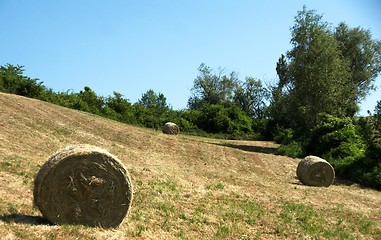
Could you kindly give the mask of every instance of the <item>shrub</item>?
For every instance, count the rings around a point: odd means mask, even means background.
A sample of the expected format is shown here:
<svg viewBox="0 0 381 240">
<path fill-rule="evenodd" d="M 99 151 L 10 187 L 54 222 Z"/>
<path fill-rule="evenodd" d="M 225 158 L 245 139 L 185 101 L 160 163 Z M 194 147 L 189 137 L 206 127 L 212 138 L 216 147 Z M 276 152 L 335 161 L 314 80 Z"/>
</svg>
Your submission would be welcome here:
<svg viewBox="0 0 381 240">
<path fill-rule="evenodd" d="M 178 125 L 182 131 L 186 132 L 190 132 L 194 131 L 197 127 L 192 123 L 187 120 L 188 119 L 182 118 L 181 117 L 177 120 L 178 124 Z"/>
<path fill-rule="evenodd" d="M 274 141 L 277 143 L 285 144 L 286 145 L 292 142 L 293 141 L 294 133 L 292 129 L 290 128 L 285 128 L 281 126 L 276 126 L 275 130 L 273 134 L 274 134 Z"/>
<path fill-rule="evenodd" d="M 367 146 L 365 157 L 361 165 L 364 173 L 360 176 L 360 180 L 369 186 L 379 189 L 381 189 L 381 132 L 374 130 L 372 136 L 372 137 Z"/>
<path fill-rule="evenodd" d="M 333 165 L 338 176 L 353 178 L 354 169 L 358 168 L 359 163 L 361 165 L 365 155 L 365 145 L 361 137 L 357 132 L 355 127 L 350 118 L 339 118 L 326 114 L 319 114 L 319 122 L 316 127 L 312 131 L 309 140 L 306 146 L 306 153 L 309 155 L 313 155 L 320 156 L 325 159 Z"/>
<path fill-rule="evenodd" d="M 370 171 L 366 173 L 364 173 L 361 179 L 362 179 L 362 182 L 368 186 L 381 190 L 381 163 L 380 163 Z"/>
<path fill-rule="evenodd" d="M 356 131 L 356 129 L 352 122 L 351 118 L 339 118 L 323 113 L 319 115 L 319 122 L 315 128 L 311 132 L 308 143 L 306 146 L 306 153 L 314 155 L 321 156 L 329 152 L 335 148 L 339 148 L 343 143 L 356 145 L 357 147 L 361 149 L 364 147 L 360 135 Z M 357 151 L 355 146 L 349 148 Z M 351 152 L 345 152 L 348 154 L 353 155 Z M 343 150 L 346 148 L 344 146 Z"/>
<path fill-rule="evenodd" d="M 24 71 L 24 67 L 19 65 L 15 66 L 11 65 L 10 63 L 5 66 L 0 66 L 0 91 L 3 92 L 14 94 L 32 98 L 42 98 L 46 89 L 42 84 L 42 82 L 38 82 L 39 79 L 33 79 L 23 75 Z"/>
<path fill-rule="evenodd" d="M 245 112 L 237 106 L 235 105 L 230 106 L 232 107 L 227 108 L 227 112 L 230 119 L 231 120 L 227 132 L 231 134 L 238 135 L 242 135 L 246 133 L 252 133 L 252 127 L 253 123 L 251 118 L 248 116 L 246 112 Z"/>
<path fill-rule="evenodd" d="M 293 141 L 286 145 L 281 145 L 277 150 L 278 154 L 279 154 L 291 157 L 303 157 L 305 154 L 303 150 L 303 148 L 302 143 L 295 141 Z"/>
<path fill-rule="evenodd" d="M 228 116 L 226 109 L 221 105 L 204 105 L 200 110 L 201 114 L 197 120 L 197 127 L 210 133 L 222 133 L 226 132 L 229 127 L 230 122 L 230 118 Z"/>
</svg>

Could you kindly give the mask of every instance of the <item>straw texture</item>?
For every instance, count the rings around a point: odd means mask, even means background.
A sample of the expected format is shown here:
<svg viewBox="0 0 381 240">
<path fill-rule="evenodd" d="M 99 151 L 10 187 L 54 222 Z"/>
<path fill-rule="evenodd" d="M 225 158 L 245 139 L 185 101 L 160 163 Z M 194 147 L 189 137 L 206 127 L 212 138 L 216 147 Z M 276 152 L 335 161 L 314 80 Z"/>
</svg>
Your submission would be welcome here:
<svg viewBox="0 0 381 240">
<path fill-rule="evenodd" d="M 70 146 L 52 155 L 40 169 L 35 178 L 34 189 L 34 203 L 48 220 L 56 224 L 80 224 L 90 226 L 97 226 L 106 228 L 111 227 L 117 227 L 124 219 L 130 208 L 132 200 L 132 186 L 129 174 L 123 163 L 114 156 L 103 149 L 94 146 L 86 145 L 79 145 L 77 146 Z"/>
<path fill-rule="evenodd" d="M 314 156 L 307 156 L 299 162 L 297 169 L 297 176 L 300 181 L 301 182 L 306 185 L 315 186 L 322 186 L 326 187 L 330 186 L 333 182 L 335 177 L 335 173 L 333 167 L 325 160 L 321 158 Z"/>
</svg>

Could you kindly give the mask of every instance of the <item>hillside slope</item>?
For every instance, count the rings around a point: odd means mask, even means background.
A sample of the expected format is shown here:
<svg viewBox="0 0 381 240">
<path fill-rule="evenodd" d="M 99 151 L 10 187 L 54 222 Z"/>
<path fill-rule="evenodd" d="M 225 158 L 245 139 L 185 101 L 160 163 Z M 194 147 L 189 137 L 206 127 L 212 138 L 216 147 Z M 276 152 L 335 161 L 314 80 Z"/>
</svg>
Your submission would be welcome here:
<svg viewBox="0 0 381 240">
<path fill-rule="evenodd" d="M 215 238 L 248 239 L 381 239 L 381 192 L 338 180 L 330 188 L 303 187 L 295 177 L 295 171 L 299 160 L 273 154 L 277 146 L 271 142 L 215 140 L 184 135 L 172 136 L 156 131 L 130 126 L 89 114 L 18 96 L 0 93 L 0 239 L 211 239 Z M 33 179 L 40 167 L 52 153 L 68 145 L 85 144 L 95 145 L 106 149 L 124 162 L 130 172 L 134 186 L 134 199 L 131 211 L 121 226 L 116 229 L 103 229 L 78 226 L 52 226 L 45 222 L 38 210 L 33 208 Z"/>
</svg>

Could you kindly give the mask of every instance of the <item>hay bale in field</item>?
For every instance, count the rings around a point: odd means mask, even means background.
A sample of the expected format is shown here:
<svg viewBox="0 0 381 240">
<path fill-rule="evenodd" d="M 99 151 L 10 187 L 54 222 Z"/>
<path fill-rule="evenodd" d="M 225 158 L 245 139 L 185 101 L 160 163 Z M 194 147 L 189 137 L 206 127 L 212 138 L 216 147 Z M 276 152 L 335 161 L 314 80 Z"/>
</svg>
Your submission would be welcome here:
<svg viewBox="0 0 381 240">
<path fill-rule="evenodd" d="M 171 122 L 168 122 L 164 124 L 163 129 L 163 133 L 168 134 L 176 135 L 179 134 L 179 128 L 175 123 Z"/>
<path fill-rule="evenodd" d="M 322 186 L 326 187 L 330 186 L 333 182 L 335 177 L 335 173 L 333 167 L 325 160 L 321 158 L 314 156 L 307 156 L 299 162 L 296 173 L 298 178 L 303 184 L 313 186 Z"/>
<path fill-rule="evenodd" d="M 40 169 L 35 178 L 34 187 L 34 203 L 48 220 L 56 224 L 80 224 L 88 226 L 98 226 L 106 228 L 111 227 L 117 227 L 124 219 L 130 208 L 132 200 L 132 184 L 127 170 L 121 161 L 111 154 L 100 148 L 88 145 L 80 145 L 76 146 L 70 146 L 52 155 Z"/>
</svg>

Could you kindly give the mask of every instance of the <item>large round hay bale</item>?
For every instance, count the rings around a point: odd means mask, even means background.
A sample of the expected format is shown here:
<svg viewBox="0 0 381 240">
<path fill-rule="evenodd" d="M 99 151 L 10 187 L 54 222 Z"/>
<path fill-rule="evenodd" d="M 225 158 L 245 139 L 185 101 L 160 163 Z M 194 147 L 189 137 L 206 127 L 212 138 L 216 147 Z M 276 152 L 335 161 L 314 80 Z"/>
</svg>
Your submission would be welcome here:
<svg viewBox="0 0 381 240">
<path fill-rule="evenodd" d="M 179 134 L 180 129 L 179 128 L 175 123 L 171 122 L 168 122 L 164 124 L 163 129 L 163 133 L 168 134 L 176 135 Z"/>
<path fill-rule="evenodd" d="M 322 186 L 326 187 L 330 186 L 333 182 L 335 177 L 335 173 L 333 167 L 325 160 L 321 158 L 314 156 L 307 156 L 299 162 L 296 173 L 298 178 L 303 184 L 311 186 Z"/>
<path fill-rule="evenodd" d="M 34 203 L 48 220 L 56 224 L 79 224 L 89 226 L 97 226 L 105 228 L 112 227 L 117 227 L 124 219 L 130 208 L 132 200 L 132 184 L 127 170 L 121 161 L 107 151 L 97 147 L 88 145 L 80 145 L 76 146 L 70 146 L 52 155 L 40 169 L 35 178 L 34 187 Z"/>
</svg>

